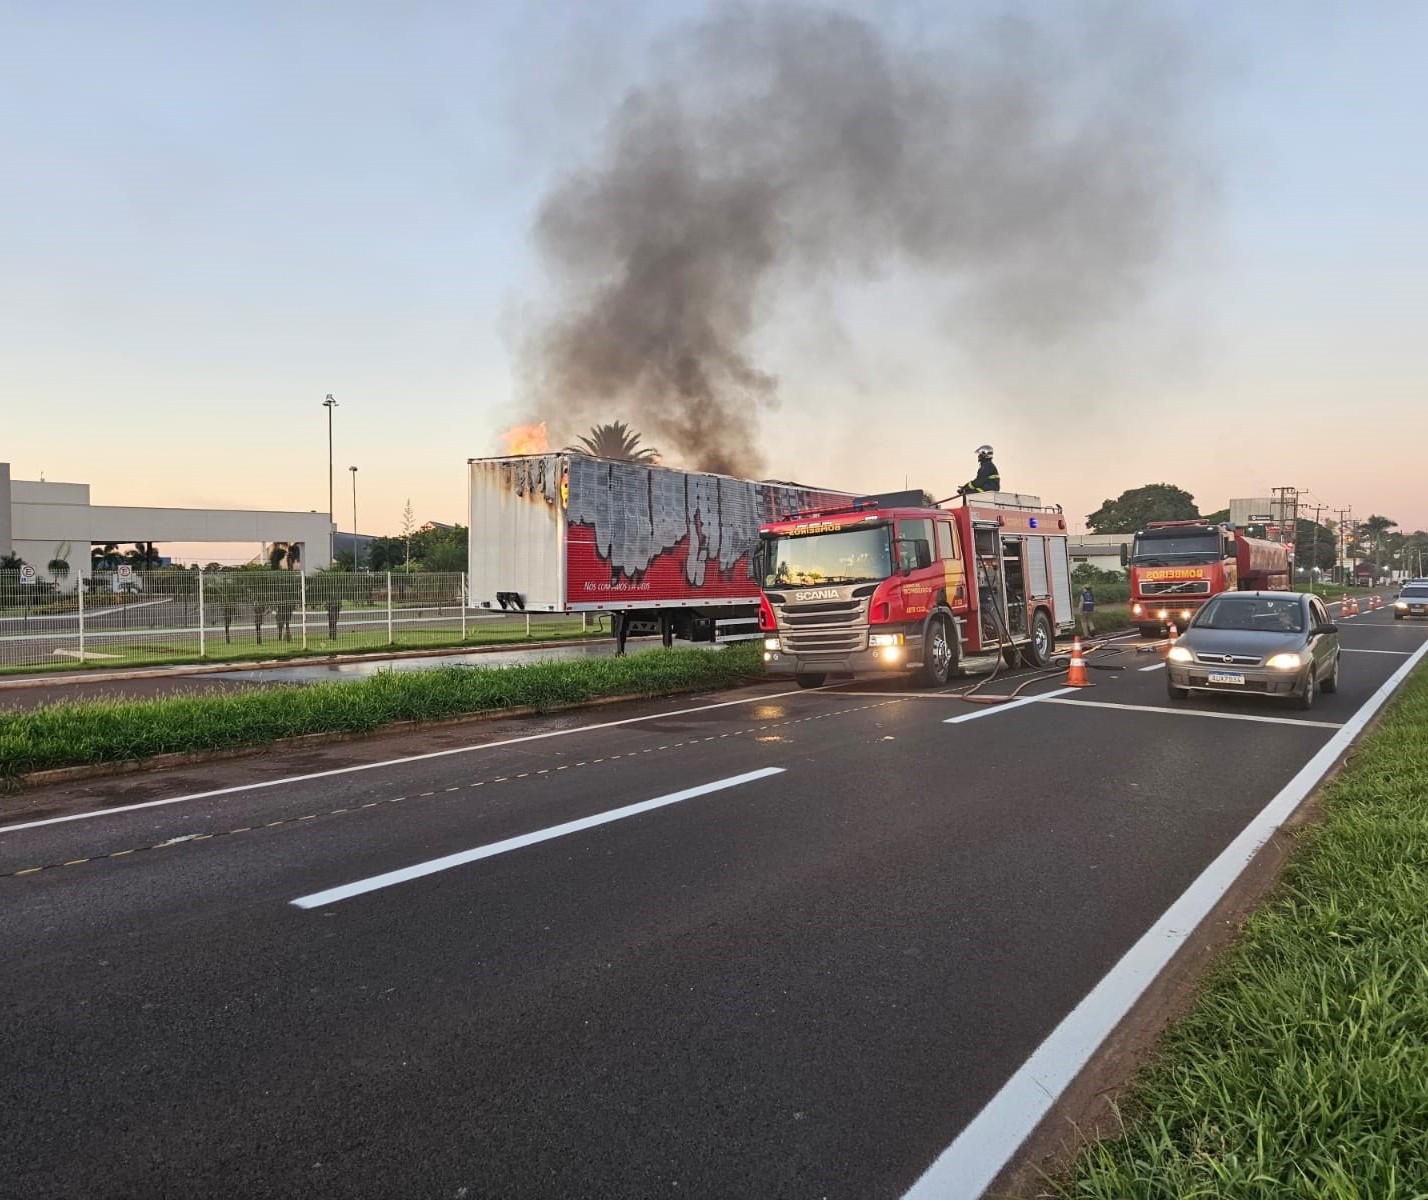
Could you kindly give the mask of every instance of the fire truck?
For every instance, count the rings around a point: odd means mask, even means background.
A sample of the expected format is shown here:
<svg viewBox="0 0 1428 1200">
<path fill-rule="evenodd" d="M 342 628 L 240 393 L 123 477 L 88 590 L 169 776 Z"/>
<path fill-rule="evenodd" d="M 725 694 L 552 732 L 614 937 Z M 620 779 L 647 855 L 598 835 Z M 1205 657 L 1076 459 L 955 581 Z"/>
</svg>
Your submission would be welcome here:
<svg viewBox="0 0 1428 1200">
<path fill-rule="evenodd" d="M 1131 547 L 1121 545 L 1121 565 L 1129 567 L 1131 618 L 1143 636 L 1161 636 L 1173 621 L 1181 630 L 1211 596 L 1227 590 L 1285 589 L 1289 586 L 1292 546 L 1247 536 L 1228 524 L 1212 524 L 1199 520 L 1149 522 L 1134 538 Z"/>
<path fill-rule="evenodd" d="M 1037 667 L 1049 664 L 1057 637 L 1074 629 L 1065 520 L 1058 508 L 1043 507 L 1037 497 L 994 492 L 969 496 L 950 508 L 927 506 L 921 491 L 863 498 L 849 505 L 801 512 L 763 526 L 757 568 L 762 586 L 761 624 L 765 631 L 764 660 L 769 673 L 792 675 L 800 687 L 820 687 L 830 674 L 912 676 L 923 686 L 939 686 L 971 665 L 968 660 L 1000 654 L 1010 664 L 1022 659 Z"/>
</svg>

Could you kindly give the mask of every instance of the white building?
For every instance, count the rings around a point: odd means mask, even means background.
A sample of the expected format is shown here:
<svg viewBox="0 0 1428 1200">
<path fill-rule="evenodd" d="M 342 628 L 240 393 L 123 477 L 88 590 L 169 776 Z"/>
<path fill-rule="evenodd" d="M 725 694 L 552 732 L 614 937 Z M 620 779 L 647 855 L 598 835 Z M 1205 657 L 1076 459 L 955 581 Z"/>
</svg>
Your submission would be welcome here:
<svg viewBox="0 0 1428 1200">
<path fill-rule="evenodd" d="M 0 555 L 15 554 L 44 575 L 49 561 L 62 556 L 70 565 L 69 581 L 91 576 L 91 544 L 118 543 L 210 542 L 297 543 L 304 573 L 328 566 L 332 561 L 333 525 L 326 513 L 243 510 L 162 508 L 92 505 L 89 484 L 12 480 L 9 463 L 0 462 Z M 57 554 L 68 543 L 68 553 Z"/>
</svg>

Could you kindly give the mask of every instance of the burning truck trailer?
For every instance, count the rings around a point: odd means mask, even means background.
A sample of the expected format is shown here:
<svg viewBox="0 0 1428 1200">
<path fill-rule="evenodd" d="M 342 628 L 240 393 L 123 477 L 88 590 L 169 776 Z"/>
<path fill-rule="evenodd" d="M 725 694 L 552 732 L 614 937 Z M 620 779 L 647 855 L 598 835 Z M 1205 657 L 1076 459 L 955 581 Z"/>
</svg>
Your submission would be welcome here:
<svg viewBox="0 0 1428 1200">
<path fill-rule="evenodd" d="M 607 614 L 620 651 L 628 637 L 659 635 L 663 641 L 724 642 L 758 637 L 760 590 L 752 568 L 762 525 L 806 508 L 849 503 L 849 494 L 774 481 L 754 481 L 566 451 L 468 459 L 470 607 L 521 612 Z"/>
</svg>

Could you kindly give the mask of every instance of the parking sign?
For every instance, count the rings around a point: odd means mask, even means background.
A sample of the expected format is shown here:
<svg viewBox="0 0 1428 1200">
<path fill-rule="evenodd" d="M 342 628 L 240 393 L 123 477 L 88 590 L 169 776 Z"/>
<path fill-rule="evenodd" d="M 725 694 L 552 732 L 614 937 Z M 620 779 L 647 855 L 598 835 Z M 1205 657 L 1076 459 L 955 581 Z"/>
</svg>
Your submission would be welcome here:
<svg viewBox="0 0 1428 1200">
<path fill-rule="evenodd" d="M 20 576 L 22 584 L 32 585 L 36 582 L 37 574 L 35 566 L 25 564 L 20 567 Z"/>
</svg>

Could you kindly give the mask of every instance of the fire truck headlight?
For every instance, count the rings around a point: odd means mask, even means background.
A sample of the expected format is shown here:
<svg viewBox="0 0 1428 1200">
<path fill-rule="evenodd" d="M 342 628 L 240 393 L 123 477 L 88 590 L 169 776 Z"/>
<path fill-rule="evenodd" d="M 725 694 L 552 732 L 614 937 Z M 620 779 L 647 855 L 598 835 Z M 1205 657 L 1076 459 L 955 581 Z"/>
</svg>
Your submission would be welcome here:
<svg viewBox="0 0 1428 1200">
<path fill-rule="evenodd" d="M 874 633 L 869 636 L 869 644 L 873 647 L 895 647 L 904 644 L 904 635 L 897 633 Z"/>
<path fill-rule="evenodd" d="M 889 645 L 882 648 L 882 656 L 886 662 L 896 662 L 901 659 L 903 652 L 901 647 L 894 645 Z"/>
<path fill-rule="evenodd" d="M 1167 653 L 1167 658 L 1171 661 L 1179 663 L 1188 663 L 1193 662 L 1194 657 L 1192 652 L 1187 648 L 1176 645 L 1171 647 Z"/>
<path fill-rule="evenodd" d="M 1132 614 L 1138 616 L 1144 611 L 1142 606 L 1138 601 L 1132 605 Z"/>
<path fill-rule="evenodd" d="M 1271 655 L 1266 661 L 1266 666 L 1272 669 L 1281 670 L 1296 670 L 1304 666 L 1304 660 L 1301 654 L 1294 652 L 1284 652 Z"/>
<path fill-rule="evenodd" d="M 1180 615 L 1182 619 L 1188 621 L 1192 614 L 1191 610 L 1186 609 L 1181 611 Z"/>
<path fill-rule="evenodd" d="M 779 638 L 775 637 L 769 637 L 764 639 L 764 648 L 768 651 L 779 651 L 781 647 Z"/>
</svg>

